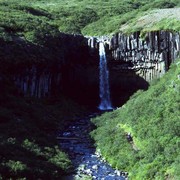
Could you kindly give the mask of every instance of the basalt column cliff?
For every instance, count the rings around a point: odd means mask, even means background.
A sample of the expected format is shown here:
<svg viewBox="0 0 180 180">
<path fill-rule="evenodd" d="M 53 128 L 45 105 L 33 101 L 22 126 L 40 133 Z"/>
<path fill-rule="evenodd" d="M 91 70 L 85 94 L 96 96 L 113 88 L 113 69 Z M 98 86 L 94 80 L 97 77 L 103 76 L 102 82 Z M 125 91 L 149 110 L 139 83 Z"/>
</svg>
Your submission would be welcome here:
<svg viewBox="0 0 180 180">
<path fill-rule="evenodd" d="M 174 62 L 176 58 L 180 57 L 180 36 L 177 32 L 159 31 L 155 31 L 153 32 L 148 32 L 141 38 L 140 32 L 136 32 L 130 35 L 126 35 L 121 33 L 114 34 L 112 38 L 106 41 L 106 50 L 110 75 L 110 86 L 113 105 L 117 106 L 124 103 L 133 93 L 139 89 L 147 89 L 149 82 L 153 79 L 161 77 L 169 68 L 170 64 Z"/>
<path fill-rule="evenodd" d="M 137 32 L 131 35 L 127 36 L 121 33 L 118 33 L 113 36 L 110 42 L 109 51 L 110 49 L 110 58 L 112 62 L 117 64 L 116 68 L 121 69 L 127 69 L 136 71 L 136 74 L 142 77 L 147 81 L 151 81 L 152 79 L 160 77 L 168 70 L 171 63 L 175 61 L 176 58 L 180 56 L 180 36 L 177 32 L 159 31 L 149 32 L 145 34 L 144 39 L 140 38 L 140 32 Z"/>
<path fill-rule="evenodd" d="M 91 51 L 91 49 L 88 45 L 88 39 L 80 35 L 59 33 L 59 35 L 55 37 L 48 37 L 45 39 L 43 44 L 33 44 L 18 36 L 7 42 L 0 38 L 0 60 L 2 65 L 0 68 L 0 82 L 7 78 L 18 87 L 19 93 L 23 96 L 40 98 L 52 96 L 53 97 L 61 96 L 62 94 L 82 104 L 94 106 L 98 104 L 98 50 L 95 49 Z"/>
<path fill-rule="evenodd" d="M 99 44 L 98 39 L 92 37 L 90 38 L 86 38 L 82 36 L 76 35 L 59 34 L 57 37 L 47 37 L 42 45 L 33 44 L 20 37 L 14 37 L 13 41 L 5 42 L 4 40 L 0 40 L 0 58 L 2 66 L 0 68 L 0 80 L 9 77 L 19 88 L 20 92 L 25 96 L 32 96 L 40 98 L 46 96 L 55 96 L 62 93 L 80 103 L 97 107 L 99 103 L 99 57 L 98 50 Z M 112 104 L 114 107 L 122 105 L 133 93 L 139 89 L 146 89 L 148 86 L 148 82 L 155 78 L 161 77 L 168 69 L 170 64 L 174 62 L 176 58 L 180 56 L 180 36 L 177 32 L 158 31 L 156 32 L 150 32 L 145 35 L 143 39 L 139 38 L 141 33 L 137 32 L 127 36 L 121 33 L 117 33 L 110 39 L 106 37 L 103 38 L 107 60 L 107 65 L 109 69 L 109 80 Z"/>
</svg>

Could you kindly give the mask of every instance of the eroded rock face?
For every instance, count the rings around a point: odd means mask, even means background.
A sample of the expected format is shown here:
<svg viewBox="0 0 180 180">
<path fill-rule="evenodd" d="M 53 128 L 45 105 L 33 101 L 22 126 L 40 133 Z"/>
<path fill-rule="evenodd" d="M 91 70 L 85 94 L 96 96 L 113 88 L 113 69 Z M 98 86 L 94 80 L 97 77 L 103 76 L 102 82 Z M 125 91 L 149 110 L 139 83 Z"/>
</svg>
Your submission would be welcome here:
<svg viewBox="0 0 180 180">
<path fill-rule="evenodd" d="M 147 81 L 151 81 L 152 79 L 160 77 L 168 70 L 171 63 L 175 61 L 176 58 L 180 56 L 180 34 L 174 32 L 174 33 L 166 31 L 153 31 L 155 32 L 150 32 L 146 34 L 145 38 L 142 40 L 140 37 L 140 33 L 138 32 L 128 36 L 121 33 L 115 34 L 110 41 L 109 46 L 109 59 L 117 65 L 114 68 L 121 70 L 124 69 L 132 69 L 136 71 L 136 74 L 142 77 Z"/>
</svg>

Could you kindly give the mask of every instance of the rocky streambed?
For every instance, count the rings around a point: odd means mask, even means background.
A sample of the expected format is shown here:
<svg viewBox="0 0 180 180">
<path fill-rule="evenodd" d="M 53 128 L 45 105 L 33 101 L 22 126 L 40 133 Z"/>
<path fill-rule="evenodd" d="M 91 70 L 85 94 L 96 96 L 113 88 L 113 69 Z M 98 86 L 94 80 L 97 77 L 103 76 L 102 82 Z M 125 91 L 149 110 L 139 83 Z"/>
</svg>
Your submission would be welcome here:
<svg viewBox="0 0 180 180">
<path fill-rule="evenodd" d="M 74 168 L 75 169 L 73 173 L 68 176 L 64 176 L 62 179 L 66 180 L 79 179 L 85 179 L 85 175 L 87 179 L 100 180 L 123 180 L 127 179 L 127 173 L 116 170 L 106 163 L 105 161 L 95 149 L 93 140 L 89 137 L 89 132 L 92 131 L 93 127 L 90 121 L 90 118 L 94 117 L 98 114 L 94 113 L 96 114 L 92 114 L 85 118 L 79 119 L 67 126 L 66 130 L 63 132 L 59 132 L 58 135 L 57 139 L 59 139 L 59 142 L 62 149 L 69 154 L 69 156 L 72 161 Z"/>
</svg>

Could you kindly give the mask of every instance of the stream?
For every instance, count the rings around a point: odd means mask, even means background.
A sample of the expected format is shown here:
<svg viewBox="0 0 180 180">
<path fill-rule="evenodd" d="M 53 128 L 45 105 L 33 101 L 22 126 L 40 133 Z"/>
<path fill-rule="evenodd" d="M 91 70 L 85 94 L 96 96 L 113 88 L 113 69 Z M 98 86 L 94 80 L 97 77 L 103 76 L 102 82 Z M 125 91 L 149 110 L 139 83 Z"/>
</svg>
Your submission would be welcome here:
<svg viewBox="0 0 180 180">
<path fill-rule="evenodd" d="M 75 169 L 73 173 L 68 176 L 65 176 L 61 178 L 65 180 L 81 179 L 84 180 L 83 175 L 87 175 L 89 176 L 94 180 L 123 180 L 127 179 L 127 173 L 121 172 L 112 168 L 112 167 L 105 162 L 96 151 L 93 140 L 90 138 L 89 133 L 93 130 L 93 126 L 91 122 L 90 121 L 91 118 L 96 116 L 99 113 L 94 113 L 85 118 L 78 119 L 74 122 L 71 123 L 73 124 L 68 125 L 64 132 L 59 132 L 58 135 L 57 139 L 59 139 L 59 142 L 61 147 L 69 156 L 72 161 L 73 165 Z"/>
</svg>

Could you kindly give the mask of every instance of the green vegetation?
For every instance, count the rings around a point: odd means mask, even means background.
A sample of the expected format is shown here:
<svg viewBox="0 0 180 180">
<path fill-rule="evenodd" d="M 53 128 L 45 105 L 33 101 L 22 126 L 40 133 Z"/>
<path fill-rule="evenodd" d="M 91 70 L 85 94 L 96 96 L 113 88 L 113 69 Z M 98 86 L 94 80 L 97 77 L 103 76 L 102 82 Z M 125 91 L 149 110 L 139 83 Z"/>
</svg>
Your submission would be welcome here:
<svg viewBox="0 0 180 180">
<path fill-rule="evenodd" d="M 25 179 L 59 179 L 63 173 L 68 173 L 71 169 L 71 163 L 66 154 L 60 150 L 55 134 L 57 129 L 62 130 L 67 123 L 65 117 L 71 119 L 78 115 L 79 117 L 85 110 L 66 98 L 62 97 L 54 99 L 44 99 L 40 101 L 35 99 L 22 97 L 18 95 L 18 90 L 12 84 L 12 82 L 4 81 L 0 81 L 0 151 L 0 179 L 7 179 L 11 178 L 16 179 L 20 178 Z"/>
<path fill-rule="evenodd" d="M 139 0 L 124 0 L 120 1 L 116 0 L 97 1 L 89 0 L 84 0 L 80 1 L 76 0 L 63 1 L 57 0 L 51 0 L 47 1 L 43 0 L 0 0 L 0 38 L 8 40 L 12 39 L 12 34 L 32 42 L 37 43 L 42 41 L 48 36 L 56 36 L 59 31 L 69 33 L 75 33 L 87 35 L 103 35 L 113 33 L 118 31 L 122 24 L 130 24 L 136 21 L 138 17 L 144 16 L 144 12 L 148 12 L 153 9 L 172 8 L 176 7 L 180 7 L 180 2 L 177 0 L 173 0 L 169 1 L 165 0 L 153 0 L 155 1 L 147 0 L 143 1 Z M 130 27 L 129 31 L 132 31 L 133 23 Z M 179 20 L 176 24 L 179 24 Z"/>
<path fill-rule="evenodd" d="M 92 120 L 98 128 L 91 133 L 96 142 L 97 149 L 100 149 L 101 153 L 112 166 L 121 170 L 124 170 L 130 172 L 130 179 L 136 180 L 143 179 L 179 179 L 180 177 L 179 171 L 180 159 L 179 147 L 180 143 L 180 123 L 179 119 L 180 115 L 180 60 L 177 60 L 171 67 L 171 69 L 160 79 L 155 80 L 147 91 L 140 91 L 133 95 L 129 101 L 119 109 L 104 114 Z M 131 133 L 134 142 L 127 142 L 126 133 Z"/>
<path fill-rule="evenodd" d="M 0 2 L 0 38 L 1 38 L 7 41 L 12 41 L 13 37 L 19 37 L 28 41 L 36 43 L 40 43 L 42 40 L 48 36 L 54 36 L 58 34 L 58 30 L 56 26 L 51 24 L 49 21 L 51 17 L 51 15 L 47 12 L 43 10 L 36 8 L 35 10 L 34 8 L 29 6 L 23 5 L 17 1 L 18 2 L 7 3 L 9 2 Z"/>
<path fill-rule="evenodd" d="M 152 28 L 156 30 L 168 30 L 172 31 L 172 30 L 180 32 L 180 20 L 178 20 L 171 18 L 173 19 L 162 19 L 159 23 L 155 24 Z"/>
<path fill-rule="evenodd" d="M 126 24 L 121 26 L 120 31 L 122 31 L 129 34 L 133 32 L 140 31 L 142 36 L 147 33 L 145 32 L 154 31 L 163 30 L 180 32 L 180 8 L 175 8 L 173 9 L 161 9 L 149 11 L 141 14 L 136 15 L 136 18 L 133 19 Z"/>
<path fill-rule="evenodd" d="M 40 178 L 45 179 L 59 179 L 61 175 L 68 172 L 71 168 L 71 163 L 66 154 L 59 149 L 54 133 L 58 129 L 63 128 L 66 123 L 64 117 L 68 117 L 72 120 L 74 116 L 81 114 L 84 110 L 70 100 L 62 96 L 58 99 L 44 99 L 40 100 L 22 97 L 12 83 L 8 78 L 13 74 L 23 72 L 24 69 L 36 65 L 41 69 L 56 63 L 63 64 L 83 50 L 83 40 L 78 41 L 78 45 L 72 44 L 72 36 L 68 37 L 61 32 L 89 35 L 105 35 L 120 31 L 120 26 L 127 33 L 139 30 L 146 31 L 159 29 L 180 31 L 179 19 L 172 19 L 172 16 L 163 18 L 157 23 L 151 23 L 151 26 L 147 27 L 142 23 L 141 17 L 154 12 L 150 10 L 156 9 L 180 7 L 180 0 L 110 0 L 70 0 L 66 1 L 58 0 L 0 0 L 0 179 L 23 179 L 27 178 L 34 179 Z M 92 134 L 96 141 L 98 147 L 109 162 L 115 167 L 129 171 L 130 175 L 133 179 L 149 179 L 156 178 L 162 179 L 175 178 L 180 176 L 178 169 L 180 158 L 178 153 L 179 141 L 179 124 L 178 120 L 179 114 L 179 65 L 174 65 L 170 71 L 160 80 L 156 83 L 146 92 L 141 91 L 132 97 L 130 101 L 120 109 L 104 115 L 93 120 L 98 127 Z M 133 136 L 133 143 L 128 143 L 125 137 L 125 132 L 130 132 Z M 79 63 L 80 57 L 76 56 L 75 63 Z"/>
</svg>

